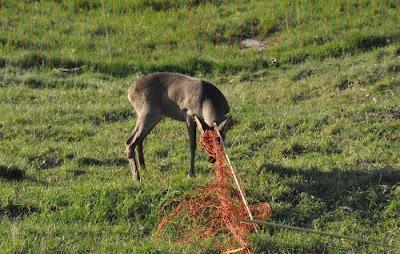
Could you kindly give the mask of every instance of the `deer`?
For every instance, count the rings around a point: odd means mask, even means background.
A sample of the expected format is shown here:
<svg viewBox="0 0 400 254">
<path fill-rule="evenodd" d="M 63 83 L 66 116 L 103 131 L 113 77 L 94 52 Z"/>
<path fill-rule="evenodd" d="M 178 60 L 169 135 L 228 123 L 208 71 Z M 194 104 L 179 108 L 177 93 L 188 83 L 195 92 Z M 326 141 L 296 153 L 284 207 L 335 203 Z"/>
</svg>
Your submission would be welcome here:
<svg viewBox="0 0 400 254">
<path fill-rule="evenodd" d="M 145 164 L 143 150 L 143 142 L 145 138 L 158 122 L 165 117 L 168 117 L 181 122 L 185 122 L 188 130 L 190 147 L 190 164 L 187 177 L 191 178 L 195 177 L 196 128 L 202 133 L 207 130 L 213 130 L 215 127 L 220 133 L 223 140 L 232 117 L 229 115 L 230 107 L 223 93 L 214 85 L 210 82 L 192 77 L 184 74 L 168 72 L 156 72 L 142 77 L 135 81 L 128 89 L 128 98 L 137 116 L 135 126 L 131 134 L 125 143 L 127 156 L 132 174 L 132 181 L 140 181 L 139 167 L 136 158 L 136 152 L 138 156 L 140 168 L 145 169 Z"/>
</svg>

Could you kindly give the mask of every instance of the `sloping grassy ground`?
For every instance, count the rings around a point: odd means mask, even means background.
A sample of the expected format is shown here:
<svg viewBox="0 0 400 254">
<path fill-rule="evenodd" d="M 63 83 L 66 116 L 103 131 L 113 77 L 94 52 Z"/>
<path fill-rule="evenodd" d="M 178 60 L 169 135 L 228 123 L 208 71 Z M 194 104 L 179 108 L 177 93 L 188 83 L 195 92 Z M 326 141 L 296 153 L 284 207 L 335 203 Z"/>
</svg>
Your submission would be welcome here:
<svg viewBox="0 0 400 254">
<path fill-rule="evenodd" d="M 124 151 L 124 142 L 134 125 L 135 116 L 126 97 L 127 87 L 139 74 L 159 69 L 180 71 L 204 75 L 219 86 L 230 102 L 235 123 L 227 137 L 228 153 L 243 179 L 250 202 L 270 202 L 274 209 L 271 221 L 351 235 L 381 242 L 391 241 L 398 247 L 400 224 L 400 49 L 397 26 L 399 6 L 397 1 L 356 1 L 324 3 L 306 0 L 295 6 L 284 1 L 228 3 L 224 1 L 151 1 L 152 9 L 140 1 L 115 3 L 91 1 L 50 1 L 15 3 L 11 1 L 1 1 L 0 68 L 0 249 L 5 253 L 84 253 L 214 253 L 218 251 L 210 240 L 186 246 L 172 242 L 174 233 L 169 231 L 161 240 L 155 237 L 154 232 L 164 203 L 210 181 L 213 173 L 203 153 L 198 151 L 197 169 L 198 177 L 194 180 L 186 179 L 189 153 L 186 129 L 182 123 L 164 120 L 148 137 L 145 143 L 145 155 L 148 169 L 142 173 L 143 181 L 139 184 L 132 183 Z M 264 227 L 261 233 L 252 235 L 251 241 L 256 252 L 277 253 L 397 253 L 393 249 L 284 230 Z M 268 45 L 264 51 L 242 50 L 236 45 L 241 36 L 265 40 Z M 251 18 L 257 18 L 258 30 L 249 34 L 236 33 Z M 83 65 L 87 67 L 68 75 L 53 68 L 74 67 Z M 271 65 L 271 57 L 277 57 L 278 64 Z M 270 24 L 279 24 L 272 30 Z"/>
<path fill-rule="evenodd" d="M 277 58 L 279 63 L 300 63 L 312 59 L 321 59 L 331 56 L 341 56 L 365 51 L 390 44 L 400 39 L 399 24 L 399 2 L 395 0 L 381 1 L 377 0 L 371 1 L 358 0 L 354 1 L 260 1 L 190 0 L 186 1 L 158 0 L 145 1 L 141 0 L 106 1 L 98 0 L 50 1 L 15 1 L 1 0 L 0 5 L 0 13 L 2 29 L 0 36 L 0 52 L 3 62 L 23 68 L 29 68 L 34 66 L 51 67 L 67 66 L 71 67 L 85 65 L 90 69 L 116 76 L 126 76 L 134 72 L 150 72 L 156 70 L 170 70 L 183 72 L 208 74 L 233 73 L 242 70 L 258 70 L 269 66 L 271 58 Z M 244 51 L 239 50 L 239 41 L 246 38 L 257 38 L 266 42 L 268 49 L 261 54 L 254 50 Z"/>
</svg>

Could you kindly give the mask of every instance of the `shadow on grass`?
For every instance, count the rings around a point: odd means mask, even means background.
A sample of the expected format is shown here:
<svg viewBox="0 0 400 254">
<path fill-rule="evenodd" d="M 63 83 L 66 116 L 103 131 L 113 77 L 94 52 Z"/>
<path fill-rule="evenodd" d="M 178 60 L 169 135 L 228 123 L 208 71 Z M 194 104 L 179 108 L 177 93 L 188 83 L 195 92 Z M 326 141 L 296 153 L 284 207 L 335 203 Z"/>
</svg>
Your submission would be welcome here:
<svg viewBox="0 0 400 254">
<path fill-rule="evenodd" d="M 329 44 L 322 44 L 317 47 L 311 45 L 300 50 L 295 48 L 277 56 L 280 60 L 277 64 L 271 64 L 269 59 L 257 59 L 250 61 L 224 61 L 218 63 L 210 59 L 204 58 L 191 57 L 173 62 L 152 63 L 144 65 L 133 64 L 129 62 L 121 60 L 107 61 L 94 61 L 86 59 L 76 59 L 43 53 L 31 52 L 9 59 L 4 58 L 0 59 L 0 66 L 8 64 L 25 69 L 40 67 L 63 68 L 78 68 L 83 66 L 87 66 L 89 70 L 106 74 L 122 78 L 136 73 L 147 74 L 156 71 L 164 71 L 184 73 L 189 75 L 202 74 L 222 73 L 229 74 L 236 74 L 242 71 L 253 71 L 262 70 L 287 64 L 299 64 L 312 59 L 317 59 L 322 60 L 329 57 L 341 57 L 347 55 L 352 55 L 363 52 L 367 52 L 381 47 L 385 47 L 400 40 L 400 34 L 396 32 L 386 35 L 366 35 L 360 34 L 352 36 L 344 45 L 339 43 Z M 229 37 L 225 39 L 228 41 L 238 41 L 244 38 L 251 37 L 260 33 L 269 33 L 269 31 L 265 31 L 261 28 L 259 19 L 251 19 L 243 21 L 245 22 L 238 27 L 226 28 L 217 28 L 223 30 L 228 29 Z M 89 84 L 79 83 L 80 84 L 59 81 L 50 83 L 36 78 L 32 78 L 26 82 L 27 86 L 35 88 L 60 86 L 63 87 L 85 87 Z M 294 78 L 295 80 L 311 74 L 305 72 Z M 241 30 L 240 35 L 231 31 Z M 105 32 L 101 29 L 100 34 Z M 270 31 L 274 32 L 275 27 Z M 209 37 L 209 35 L 200 35 L 203 36 Z M 217 39 L 209 38 L 212 41 Z M 215 34 L 211 33 L 211 38 Z"/>
<path fill-rule="evenodd" d="M 0 165 L 0 178 L 11 181 L 18 181 L 23 179 L 25 175 L 25 174 L 24 170 L 14 166 L 8 166 Z"/>
<path fill-rule="evenodd" d="M 121 121 L 125 121 L 130 119 L 134 117 L 135 115 L 134 111 L 130 108 L 123 108 L 119 109 L 116 109 L 105 112 L 103 112 L 93 115 L 88 118 L 92 124 L 97 125 L 99 125 L 103 123 L 111 123 Z"/>
<path fill-rule="evenodd" d="M 276 198 L 276 202 L 285 202 L 296 208 L 300 209 L 314 206 L 316 210 L 308 211 L 306 215 L 293 218 L 296 223 L 307 224 L 316 218 L 327 212 L 345 208 L 344 210 L 357 213 L 361 218 L 365 218 L 371 220 L 379 220 L 379 216 L 375 216 L 383 211 L 390 201 L 389 196 L 400 181 L 400 170 L 388 167 L 371 170 L 343 170 L 333 169 L 329 171 L 323 171 L 316 168 L 306 169 L 301 169 L 286 167 L 279 165 L 267 163 L 260 167 L 259 172 L 270 172 L 279 176 L 279 181 L 288 186 L 290 190 L 288 193 L 281 195 Z M 288 213 L 292 214 L 284 209 L 274 214 L 275 219 L 287 219 Z"/>
<path fill-rule="evenodd" d="M 0 204 L 0 218 L 3 217 L 7 217 L 12 219 L 24 217 L 33 213 L 37 213 L 39 210 L 37 206 L 18 204 L 10 203 L 6 205 Z M 11 181 L 17 181 L 22 180 L 25 178 L 25 174 L 24 170 L 14 166 L 9 167 L 9 166 L 0 165 L 0 178 L 5 179 Z"/>
<path fill-rule="evenodd" d="M 103 159 L 99 159 L 90 157 L 82 157 L 77 160 L 79 166 L 127 166 L 128 164 L 128 160 L 124 158 Z"/>
<path fill-rule="evenodd" d="M 28 181 L 36 184 L 48 186 L 48 182 L 36 178 L 28 175 L 26 175 L 24 170 L 18 167 L 14 166 L 10 166 L 0 165 L 0 179 L 3 179 L 7 181 Z"/>
<path fill-rule="evenodd" d="M 0 218 L 2 217 L 6 217 L 12 219 L 22 218 L 30 215 L 39 212 L 39 208 L 36 206 L 31 205 L 19 204 L 10 203 L 6 205 L 4 205 L 0 204 Z"/>
<path fill-rule="evenodd" d="M 301 175 L 308 179 L 306 189 L 312 192 L 319 193 L 322 191 L 328 191 L 324 194 L 332 193 L 332 189 L 341 189 L 346 188 L 355 189 L 372 185 L 387 185 L 392 186 L 400 182 L 400 169 L 397 169 L 388 167 L 369 170 L 363 170 L 359 169 L 355 170 L 343 170 L 333 169 L 330 171 L 323 171 L 316 168 L 306 169 L 308 170 L 285 167 L 280 165 L 267 163 L 261 166 L 260 170 L 264 171 L 265 170 L 284 177 L 290 176 Z"/>
<path fill-rule="evenodd" d="M 286 167 L 278 164 L 265 163 L 258 170 L 259 175 L 267 174 L 265 185 L 251 193 L 258 201 L 269 202 L 272 198 L 273 213 L 270 220 L 278 223 L 309 228 L 318 227 L 324 228 L 329 225 L 336 225 L 347 222 L 359 225 L 373 225 L 385 224 L 387 220 L 395 220 L 398 215 L 393 211 L 396 207 L 397 191 L 400 180 L 400 169 L 387 167 L 370 170 L 355 169 L 349 170 L 332 169 L 327 172 L 317 168 L 306 169 Z M 274 238 L 266 234 L 256 234 L 253 241 L 256 253 L 332 253 L 332 249 L 329 243 L 315 239 L 310 241 L 311 236 L 301 236 L 295 241 L 287 241 L 286 239 Z M 269 234 L 274 235 L 276 231 L 274 228 L 268 228 Z M 303 237 L 308 241 L 300 242 Z"/>
<path fill-rule="evenodd" d="M 299 176 L 301 180 L 293 182 L 292 187 L 298 192 L 305 192 L 318 197 L 329 204 L 335 204 L 340 201 L 344 200 L 346 196 L 359 192 L 366 191 L 371 188 L 377 189 L 381 189 L 380 193 L 386 193 L 400 181 L 400 170 L 398 169 L 388 167 L 369 170 L 354 169 L 350 170 L 345 170 L 333 169 L 329 171 L 323 171 L 316 168 L 306 169 L 308 170 L 286 167 L 279 165 L 266 163 L 259 170 L 271 172 L 280 176 L 281 177 L 286 177 Z"/>
<path fill-rule="evenodd" d="M 295 241 L 278 240 L 272 239 L 269 235 L 265 233 L 261 233 L 253 236 L 252 243 L 254 249 L 254 253 L 266 254 L 279 253 L 295 253 L 299 254 L 304 253 L 304 254 L 315 253 L 320 253 L 318 254 L 327 253 L 333 253 L 329 251 L 329 247 L 327 244 L 320 241 L 309 241 L 306 243 L 299 243 Z"/>
</svg>

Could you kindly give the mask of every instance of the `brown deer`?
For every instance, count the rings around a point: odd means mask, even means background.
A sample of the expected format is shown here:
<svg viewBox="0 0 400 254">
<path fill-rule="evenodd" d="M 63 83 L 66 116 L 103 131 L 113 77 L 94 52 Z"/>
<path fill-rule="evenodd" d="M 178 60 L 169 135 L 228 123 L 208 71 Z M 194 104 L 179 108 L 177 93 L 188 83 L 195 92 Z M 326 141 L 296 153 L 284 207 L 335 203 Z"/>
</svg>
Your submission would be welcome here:
<svg viewBox="0 0 400 254">
<path fill-rule="evenodd" d="M 145 166 L 143 151 L 143 141 L 146 136 L 161 119 L 166 116 L 179 121 L 186 122 L 189 135 L 191 154 L 191 158 L 188 176 L 195 177 L 195 169 L 194 169 L 196 145 L 196 125 L 202 132 L 207 129 L 212 129 L 215 125 L 223 137 L 231 118 L 227 115 L 230 109 L 226 99 L 219 89 L 209 82 L 178 73 L 159 72 L 147 75 L 135 81 L 128 89 L 128 98 L 137 114 L 136 126 L 129 137 L 126 142 L 126 150 L 132 173 L 132 177 L 134 181 L 140 180 L 139 170 L 135 153 L 135 149 L 138 155 L 140 167 L 144 170 Z"/>
</svg>

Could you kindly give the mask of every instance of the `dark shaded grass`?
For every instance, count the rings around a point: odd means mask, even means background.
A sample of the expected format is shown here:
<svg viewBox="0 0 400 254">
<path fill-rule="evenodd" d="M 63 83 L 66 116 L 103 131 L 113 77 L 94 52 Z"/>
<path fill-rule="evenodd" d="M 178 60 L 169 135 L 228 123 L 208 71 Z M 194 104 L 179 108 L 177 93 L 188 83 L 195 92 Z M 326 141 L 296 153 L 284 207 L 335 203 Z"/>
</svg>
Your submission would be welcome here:
<svg viewBox="0 0 400 254">
<path fill-rule="evenodd" d="M 347 55 L 353 55 L 359 53 L 364 53 L 378 48 L 387 46 L 400 40 L 400 34 L 396 33 L 390 35 L 361 35 L 355 34 L 347 43 L 343 45 L 337 44 L 328 44 L 317 47 L 306 47 L 298 52 L 289 51 L 285 54 L 289 55 L 284 57 L 279 63 L 292 64 L 296 64 L 303 63 L 308 60 L 315 59 L 322 60 L 328 57 L 341 57 Z"/>
<path fill-rule="evenodd" d="M 0 45 L 5 45 L 18 49 L 31 49 L 33 48 L 37 50 L 45 50 L 55 48 L 57 48 L 61 46 L 58 42 L 53 42 L 51 43 L 47 41 L 46 42 L 40 41 L 42 42 L 37 42 L 27 39 L 15 39 L 17 38 L 11 39 L 11 40 L 4 37 L 0 37 Z"/>
<path fill-rule="evenodd" d="M 392 79 L 393 80 L 385 81 L 383 82 L 378 84 L 374 89 L 374 91 L 379 92 L 384 92 L 396 89 L 396 88 L 400 87 L 400 80 Z"/>
<path fill-rule="evenodd" d="M 398 47 L 395 51 L 395 55 L 398 56 L 400 56 L 400 47 Z"/>
<path fill-rule="evenodd" d="M 0 87 L 8 87 L 18 85 L 23 85 L 29 88 L 36 89 L 78 89 L 97 88 L 98 84 L 97 82 L 88 81 L 80 78 L 78 75 L 84 71 L 77 71 L 70 74 L 54 71 L 52 73 L 34 72 L 30 72 L 31 69 L 27 69 L 23 70 L 16 67 L 10 67 L 10 66 L 0 70 Z"/>
<path fill-rule="evenodd" d="M 220 0 L 148 0 L 144 1 L 133 1 L 127 2 L 123 5 L 119 5 L 115 6 L 111 9 L 111 12 L 121 14 L 133 12 L 138 12 L 149 11 L 149 10 L 158 12 L 163 11 L 170 11 L 171 9 L 175 9 L 187 7 L 189 8 L 196 7 L 200 5 L 209 3 L 217 6 L 228 1 Z M 73 11 L 78 13 L 84 11 L 86 12 L 98 9 L 103 7 L 103 3 L 98 0 L 79 0 L 73 1 L 53 0 L 54 2 L 61 3 L 64 7 L 68 8 Z"/>
<path fill-rule="evenodd" d="M 53 140 L 59 142 L 79 142 L 85 138 L 94 136 L 96 133 L 91 129 L 75 131 L 68 130 L 62 127 L 58 126 L 54 127 L 51 125 L 44 126 L 32 127 L 25 131 L 26 135 L 30 138 L 34 140 L 39 141 Z M 19 123 L 21 124 L 21 120 Z"/>
<path fill-rule="evenodd" d="M 21 180 L 23 179 L 25 175 L 25 171 L 22 169 L 18 167 L 14 166 L 10 166 L 0 165 L 0 178 L 10 181 L 16 180 L 15 181 Z"/>
<path fill-rule="evenodd" d="M 394 63 L 390 65 L 389 65 L 387 69 L 389 72 L 398 73 L 400 72 L 400 63 Z"/>
<path fill-rule="evenodd" d="M 232 45 L 239 44 L 243 39 L 254 38 L 258 36 L 263 36 L 271 35 L 276 32 L 280 30 L 280 25 L 275 25 L 268 29 L 264 29 L 259 18 L 257 17 L 250 17 L 245 19 L 239 23 L 226 23 L 222 22 L 216 25 L 215 29 L 211 30 L 202 30 L 198 32 L 198 37 L 202 38 L 206 41 L 208 41 L 215 45 L 225 44 Z"/>
<path fill-rule="evenodd" d="M 130 119 L 134 117 L 135 115 L 133 108 L 127 107 L 125 108 L 119 108 L 104 112 L 97 112 L 94 114 L 88 117 L 88 119 L 92 124 L 99 125 L 102 123 L 111 123 L 121 121 L 125 121 Z"/>
<path fill-rule="evenodd" d="M 25 217 L 39 212 L 39 208 L 37 206 L 31 205 L 19 204 L 9 203 L 6 205 L 0 204 L 0 218 L 2 217 L 6 217 L 12 219 L 16 219 Z"/>
<path fill-rule="evenodd" d="M 56 168 L 64 164 L 64 161 L 66 157 L 62 154 L 61 150 L 62 149 L 49 147 L 45 150 L 37 152 L 38 153 L 31 154 L 27 156 L 27 162 L 34 167 L 39 170 Z"/>
<path fill-rule="evenodd" d="M 384 47 L 388 45 L 394 41 L 398 41 L 400 36 L 399 34 L 396 34 L 392 35 L 367 35 L 369 36 L 363 35 L 356 35 L 352 38 L 351 43 L 356 50 L 364 52 L 368 51 L 372 49 L 380 47 Z"/>
<path fill-rule="evenodd" d="M 4 68 L 6 66 L 7 62 L 6 58 L 0 57 L 0 68 Z"/>
<path fill-rule="evenodd" d="M 127 159 L 123 158 L 104 159 L 100 159 L 89 157 L 84 157 L 77 159 L 78 165 L 81 166 L 126 166 L 129 164 L 128 163 Z"/>
<path fill-rule="evenodd" d="M 30 52 L 19 56 L 9 62 L 13 65 L 25 69 L 41 67 L 56 68 L 74 68 L 79 67 L 85 64 L 80 60 L 68 58 L 63 58 L 55 56 L 51 56 L 41 53 L 34 52 Z"/>
<path fill-rule="evenodd" d="M 32 76 L 20 81 L 26 86 L 30 88 L 37 89 L 43 89 L 48 88 L 53 89 L 57 88 L 70 89 L 78 88 L 76 89 L 85 89 L 91 86 L 95 88 L 97 84 L 93 83 L 85 82 L 85 81 L 77 79 L 69 79 L 51 78 L 49 79 L 38 76 Z"/>
<path fill-rule="evenodd" d="M 330 249 L 330 247 L 328 243 L 317 240 L 311 242 L 305 243 L 304 242 L 300 243 L 296 241 L 285 241 L 284 239 L 276 241 L 277 238 L 271 239 L 272 235 L 268 232 L 263 232 L 252 237 L 252 246 L 255 253 L 265 254 L 288 253 L 305 254 L 312 253 L 316 253 L 323 254 L 334 253 Z"/>
<path fill-rule="evenodd" d="M 271 63 L 271 59 L 267 56 L 249 61 L 243 61 L 243 59 L 221 61 L 217 63 L 213 59 L 189 57 L 176 62 L 152 62 L 141 65 L 133 64 L 128 61 L 117 60 L 111 61 L 97 61 L 77 59 L 46 55 L 46 54 L 33 52 L 8 60 L 9 64 L 22 68 L 27 69 L 40 67 L 45 68 L 74 68 L 86 66 L 93 71 L 111 75 L 115 77 L 125 77 L 137 73 L 147 74 L 156 71 L 163 71 L 178 72 L 193 75 L 200 73 L 205 74 L 236 74 L 242 71 L 256 71 L 264 69 L 277 67 L 288 64 L 298 64 L 313 59 L 323 60 L 328 57 L 340 57 L 365 52 L 397 42 L 400 38 L 400 34 L 396 33 L 390 35 L 354 35 L 345 45 L 335 44 L 326 44 L 318 46 L 311 46 L 305 47 L 301 50 L 293 49 L 276 54 L 278 61 L 276 64 Z M 37 85 L 33 80 L 32 87 Z M 293 77 L 297 80 L 302 77 Z M 398 70 L 395 66 L 394 71 Z"/>
<path fill-rule="evenodd" d="M 146 74 L 158 71 L 171 72 L 175 72 L 182 73 L 190 75 L 195 75 L 196 73 L 200 73 L 209 74 L 214 72 L 217 68 L 216 63 L 210 60 L 194 58 L 190 58 L 177 62 L 153 63 L 145 65 L 136 65 L 121 61 L 116 63 L 115 61 L 111 63 L 107 62 L 87 63 L 93 71 L 109 74 L 115 77 L 125 77 L 133 74 L 138 73 Z"/>
<path fill-rule="evenodd" d="M 267 163 L 260 167 L 258 174 L 271 173 L 277 176 L 289 186 L 290 192 L 277 197 L 276 202 L 288 202 L 296 208 L 297 213 L 291 213 L 285 208 L 275 210 L 271 219 L 281 221 L 288 221 L 290 217 L 296 225 L 302 225 L 307 226 L 314 220 L 329 212 L 345 206 L 350 208 L 362 218 L 370 219 L 373 221 L 378 221 L 382 218 L 376 214 L 376 210 L 382 213 L 389 202 L 391 193 L 400 181 L 400 170 L 391 168 L 380 168 L 372 170 L 343 170 L 333 169 L 329 171 L 323 171 L 316 168 L 306 169 L 301 169 L 286 167 L 280 165 Z M 262 200 L 267 198 L 258 193 L 251 193 Z M 301 212 L 305 202 L 307 206 L 306 214 Z M 288 181 L 294 178 L 298 178 L 298 181 Z M 373 210 L 374 214 L 369 213 Z"/>
<path fill-rule="evenodd" d="M 149 9 L 153 10 L 154 11 L 167 11 L 173 9 L 181 8 L 186 7 L 196 7 L 200 5 L 209 3 L 217 6 L 228 1 L 220 0 L 174 0 L 151 0 L 147 1 L 139 1 L 133 4 L 132 9 L 135 11 L 143 11 Z"/>
<path fill-rule="evenodd" d="M 307 69 L 303 69 L 301 70 L 292 77 L 292 80 L 295 81 L 299 81 L 306 78 L 311 76 L 313 74 L 312 71 L 313 70 Z"/>
</svg>

